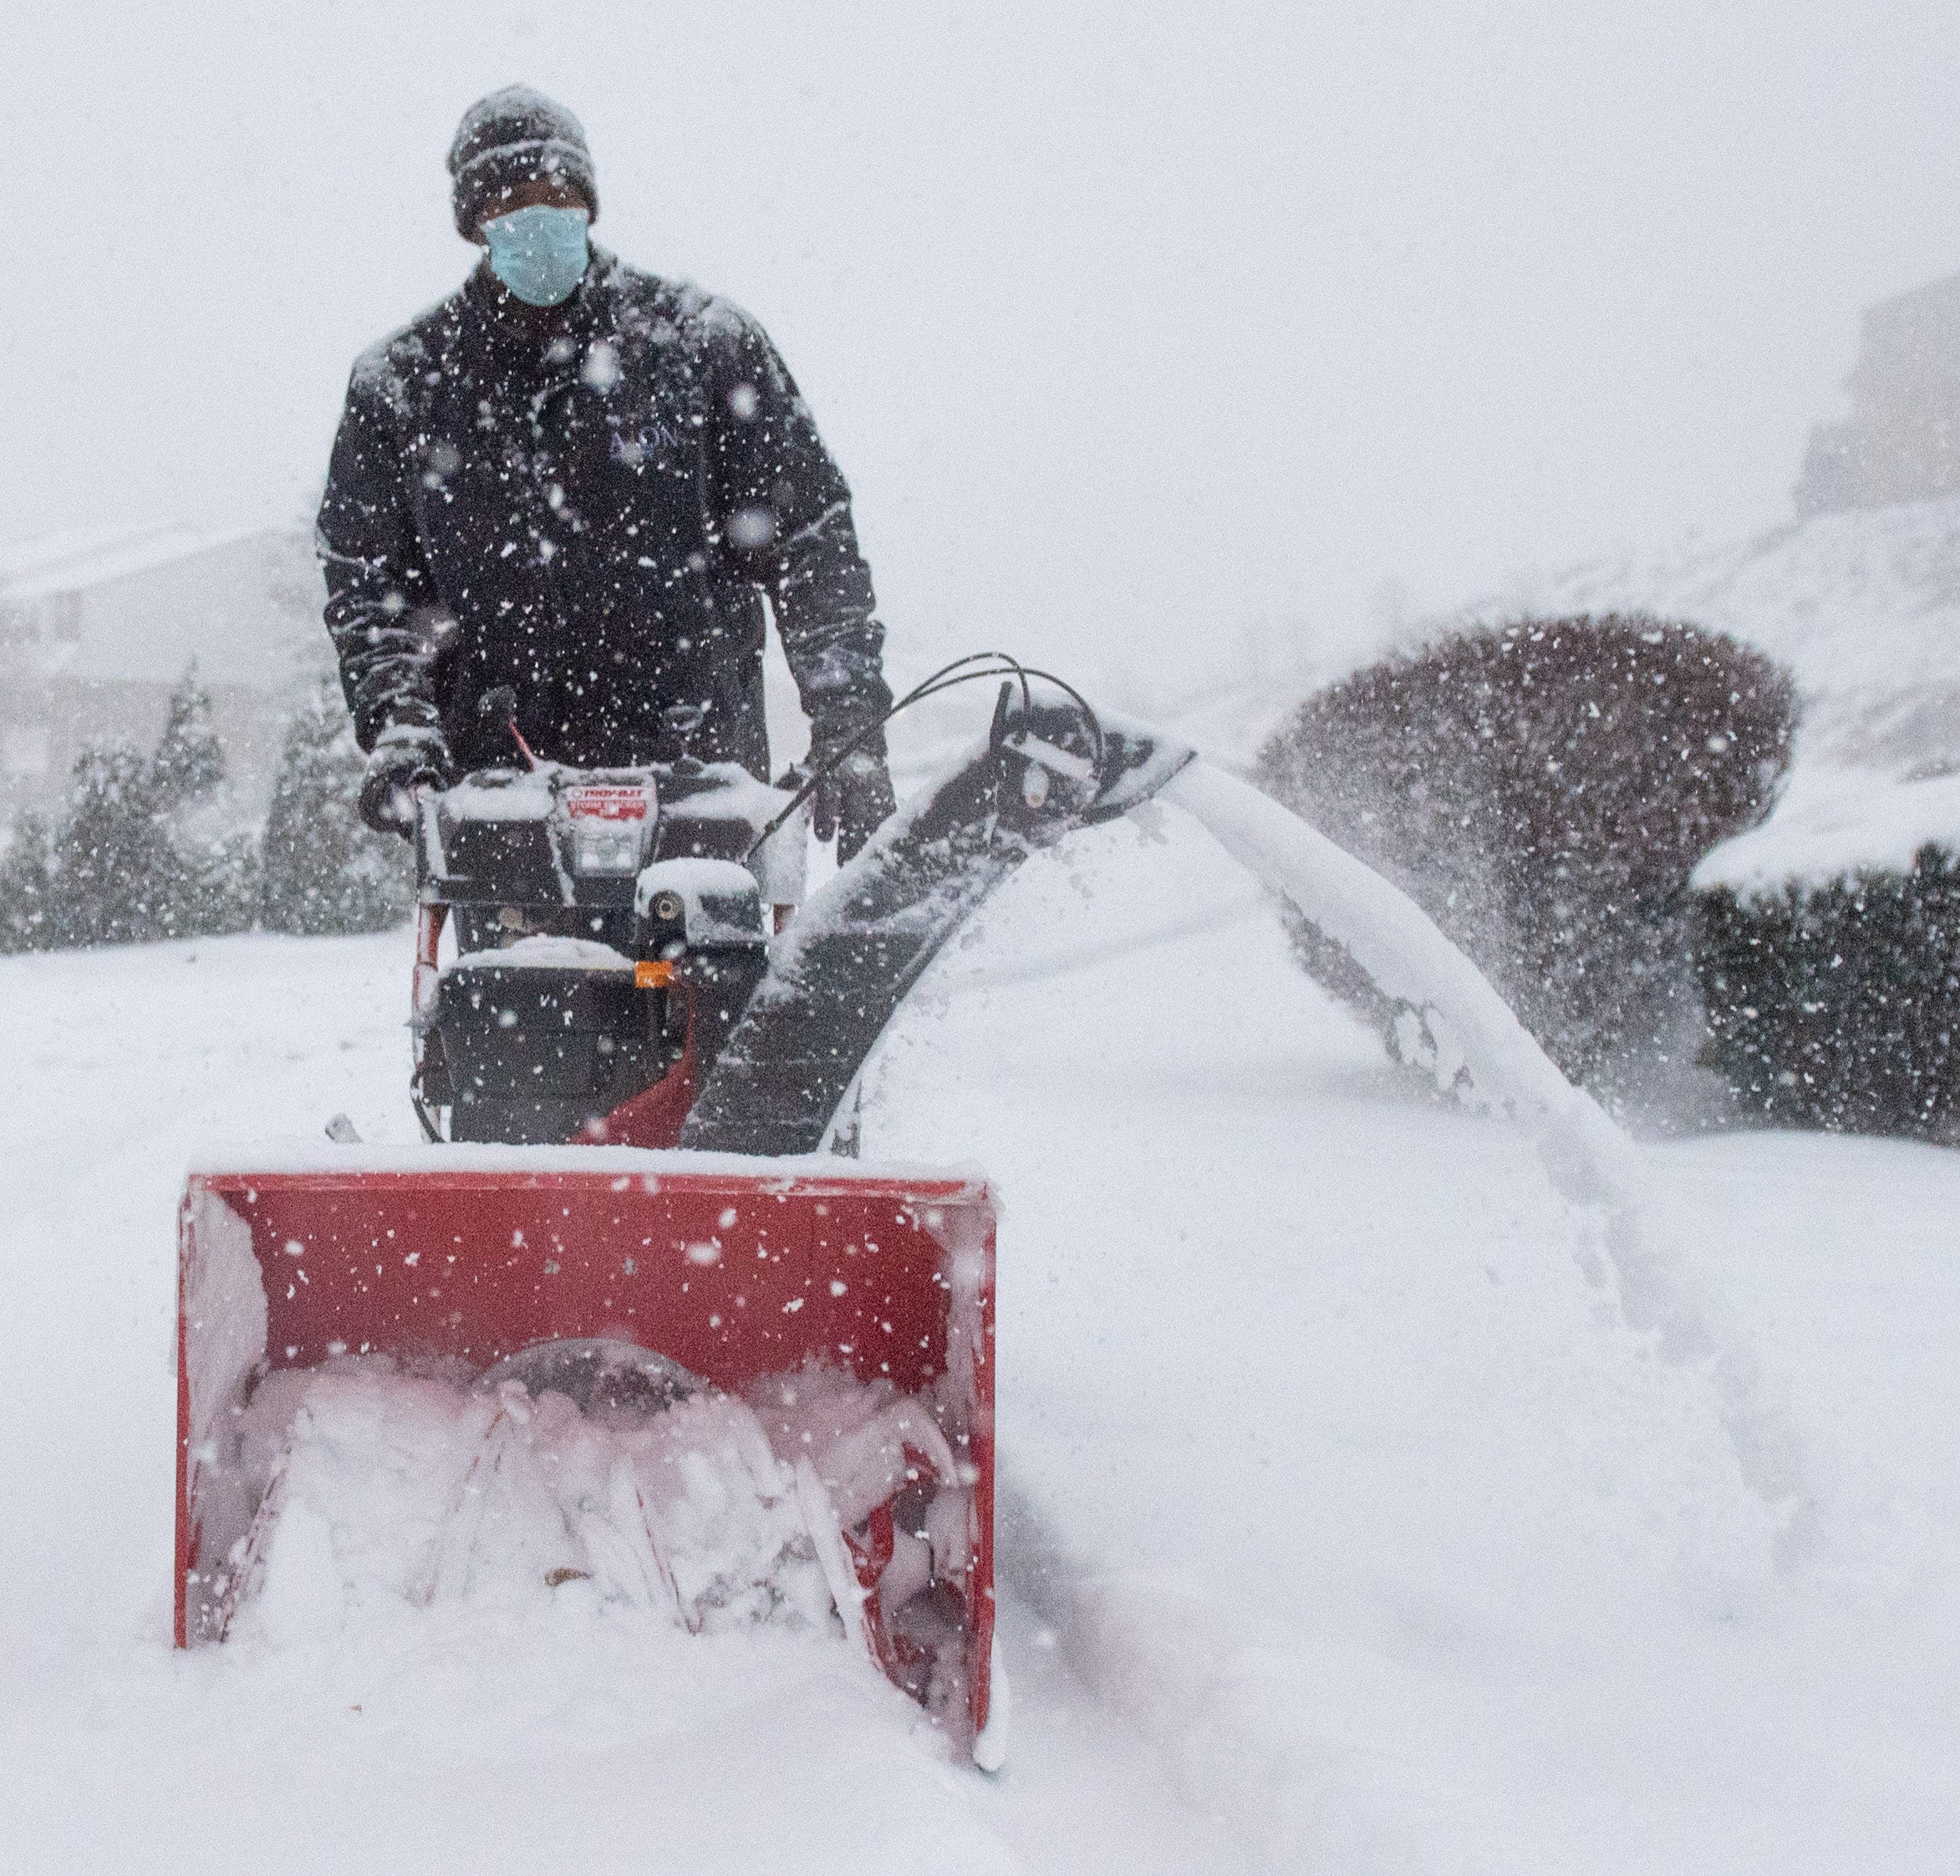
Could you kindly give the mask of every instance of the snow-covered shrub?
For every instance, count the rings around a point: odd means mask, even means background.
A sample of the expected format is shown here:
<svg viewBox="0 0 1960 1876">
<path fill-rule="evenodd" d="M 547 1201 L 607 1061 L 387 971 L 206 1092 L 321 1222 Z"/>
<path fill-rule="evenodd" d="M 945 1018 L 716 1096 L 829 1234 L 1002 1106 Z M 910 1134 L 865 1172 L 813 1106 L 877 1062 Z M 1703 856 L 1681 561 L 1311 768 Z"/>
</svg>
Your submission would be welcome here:
<svg viewBox="0 0 1960 1876">
<path fill-rule="evenodd" d="M 374 835 L 360 821 L 357 807 L 364 763 L 337 684 L 324 680 L 288 724 L 262 842 L 262 922 L 267 930 L 315 934 L 359 933 L 384 928 L 406 917 L 415 904 L 415 877 L 409 847 L 397 837 Z"/>
<path fill-rule="evenodd" d="M 17 825 L 0 887 L 10 896 L 0 940 L 8 948 L 38 948 L 130 942 L 241 930 L 252 924 L 257 898 L 257 860 L 250 838 L 213 819 L 225 761 L 211 718 L 209 698 L 191 669 L 173 691 L 165 730 L 148 757 L 125 740 L 89 746 L 78 757 L 61 813 L 51 831 L 27 815 Z"/>
<path fill-rule="evenodd" d="M 1610 1101 L 1639 1103 L 1694 1059 L 1703 1036 L 1688 876 L 1705 852 L 1763 816 L 1784 769 L 1797 711 L 1790 679 L 1774 662 L 1726 637 L 1636 615 L 1539 620 L 1462 631 L 1366 669 L 1309 699 L 1260 751 L 1255 775 L 1261 786 L 1404 889 L 1484 970 L 1564 1072 Z M 1392 1015 L 1351 959 L 1315 929 L 1296 923 L 1295 943 L 1307 969 L 1392 1035 Z"/>
<path fill-rule="evenodd" d="M 1907 1135 L 1952 1141 L 1960 1135 L 1960 864 L 1938 845 L 1925 846 L 1906 872 L 1873 869 L 1827 882 L 1790 882 L 1778 894 L 1744 894 L 1723 887 L 1701 896 L 1698 966 L 1708 1002 L 1710 1034 L 1705 1059 L 1723 1074 L 1746 1106 L 1769 1121 L 1844 1131 Z"/>
</svg>

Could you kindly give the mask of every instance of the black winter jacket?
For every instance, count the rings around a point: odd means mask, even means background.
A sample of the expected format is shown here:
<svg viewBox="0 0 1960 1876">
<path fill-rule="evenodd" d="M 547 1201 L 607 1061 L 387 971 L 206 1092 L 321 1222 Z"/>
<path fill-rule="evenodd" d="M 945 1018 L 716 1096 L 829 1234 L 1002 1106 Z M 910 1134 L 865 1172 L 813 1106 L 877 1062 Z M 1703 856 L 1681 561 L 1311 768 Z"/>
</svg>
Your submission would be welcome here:
<svg viewBox="0 0 1960 1876">
<path fill-rule="evenodd" d="M 702 712 L 690 752 L 767 771 L 761 674 L 766 592 L 805 709 L 817 729 L 858 725 L 888 707 L 869 573 L 858 551 L 847 488 L 788 373 L 759 325 L 730 303 L 629 268 L 597 249 L 582 287 L 542 333 L 496 315 L 498 286 L 479 267 L 458 292 L 362 356 L 353 371 L 317 531 L 328 595 L 325 615 L 362 746 L 391 724 L 438 724 L 465 769 L 509 756 L 508 735 L 479 707 L 489 690 L 514 687 L 519 729 L 537 755 L 583 765 L 634 764 L 674 752 L 663 714 L 676 705 Z"/>
</svg>

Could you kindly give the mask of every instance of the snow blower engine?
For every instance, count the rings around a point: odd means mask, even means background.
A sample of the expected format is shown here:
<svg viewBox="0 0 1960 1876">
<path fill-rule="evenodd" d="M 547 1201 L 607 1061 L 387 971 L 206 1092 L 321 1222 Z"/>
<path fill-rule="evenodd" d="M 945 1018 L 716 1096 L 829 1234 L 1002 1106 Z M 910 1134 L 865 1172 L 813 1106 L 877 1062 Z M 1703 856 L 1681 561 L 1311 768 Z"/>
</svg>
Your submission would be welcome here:
<svg viewBox="0 0 1960 1876">
<path fill-rule="evenodd" d="M 710 1068 L 765 972 L 767 940 L 802 894 L 806 825 L 791 792 L 766 786 L 733 763 L 705 763 L 683 755 L 669 764 L 597 771 L 532 760 L 476 772 L 445 791 L 420 791 L 415 841 L 420 885 L 415 986 L 415 1106 L 429 1139 L 521 1143 L 612 1142 L 657 1147 L 675 1146 L 699 1080 Z M 457 957 L 442 966 L 437 953 L 445 923 L 454 923 Z"/>
</svg>

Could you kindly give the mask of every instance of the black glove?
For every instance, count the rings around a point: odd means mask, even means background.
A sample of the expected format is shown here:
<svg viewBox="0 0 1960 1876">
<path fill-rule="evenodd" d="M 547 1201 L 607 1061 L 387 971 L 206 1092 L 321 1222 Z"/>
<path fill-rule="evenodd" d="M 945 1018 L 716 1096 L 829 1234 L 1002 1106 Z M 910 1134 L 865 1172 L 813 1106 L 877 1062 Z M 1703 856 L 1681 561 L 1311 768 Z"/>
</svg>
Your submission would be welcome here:
<svg viewBox="0 0 1960 1876">
<path fill-rule="evenodd" d="M 853 860 L 896 806 L 881 735 L 874 735 L 854 749 L 850 749 L 853 730 L 815 730 L 808 761 L 820 775 L 812 799 L 812 831 L 819 842 L 836 837 L 838 862 Z"/>
<path fill-rule="evenodd" d="M 446 786 L 453 775 L 452 763 L 441 731 L 432 725 L 391 724 L 382 731 L 369 758 L 359 800 L 359 811 L 364 824 L 375 831 L 412 838 L 415 829 L 414 791 L 420 785 Z"/>
</svg>

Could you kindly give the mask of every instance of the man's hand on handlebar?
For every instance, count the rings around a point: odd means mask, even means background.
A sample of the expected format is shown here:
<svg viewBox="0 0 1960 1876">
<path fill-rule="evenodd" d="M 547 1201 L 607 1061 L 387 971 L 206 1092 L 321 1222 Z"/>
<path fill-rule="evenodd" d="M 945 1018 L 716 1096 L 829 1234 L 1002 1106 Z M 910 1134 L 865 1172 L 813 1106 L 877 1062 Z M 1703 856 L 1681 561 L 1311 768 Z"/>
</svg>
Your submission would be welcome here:
<svg viewBox="0 0 1960 1876">
<path fill-rule="evenodd" d="M 358 804 L 361 820 L 373 831 L 412 838 L 415 828 L 415 791 L 420 786 L 446 787 L 453 778 L 453 764 L 440 730 L 431 725 L 391 724 L 381 733 L 369 759 Z"/>
<path fill-rule="evenodd" d="M 822 841 L 837 834 L 837 862 L 853 861 L 898 804 L 892 795 L 892 771 L 885 765 L 882 741 L 853 750 L 840 760 L 831 760 L 836 748 L 809 750 L 813 763 L 832 763 L 819 779 L 812 802 L 812 831 Z"/>
</svg>

